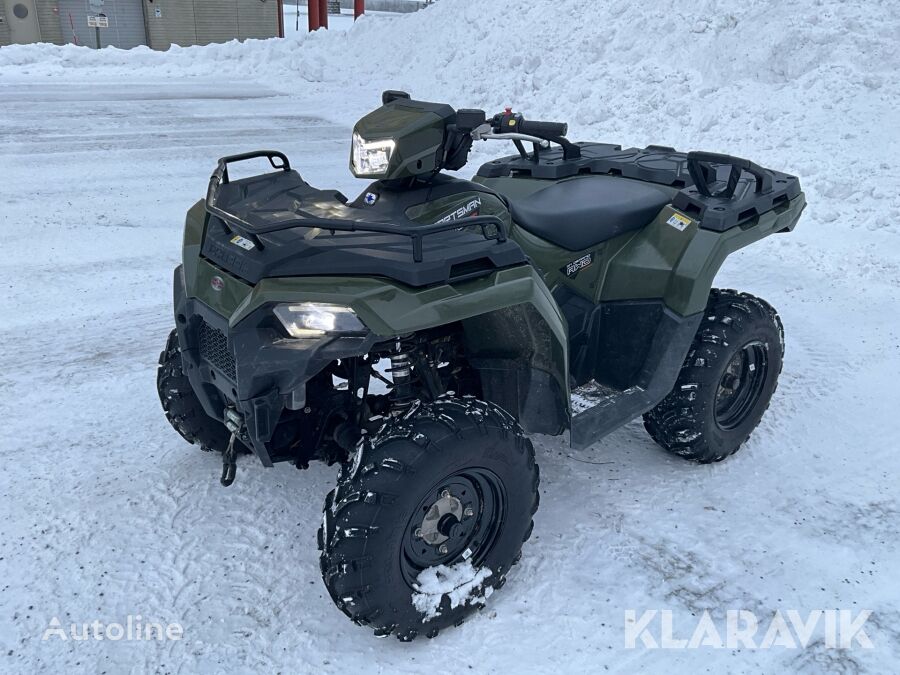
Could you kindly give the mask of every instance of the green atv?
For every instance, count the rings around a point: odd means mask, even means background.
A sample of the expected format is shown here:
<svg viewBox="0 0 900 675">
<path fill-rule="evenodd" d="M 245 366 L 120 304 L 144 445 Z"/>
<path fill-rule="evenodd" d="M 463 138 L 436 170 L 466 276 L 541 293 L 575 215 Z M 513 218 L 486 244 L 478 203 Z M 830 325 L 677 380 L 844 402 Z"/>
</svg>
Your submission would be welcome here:
<svg viewBox="0 0 900 675">
<path fill-rule="evenodd" d="M 484 112 L 413 100 L 403 92 L 388 91 L 381 107 L 362 118 L 354 128 L 350 166 L 354 176 L 375 179 L 356 200 L 308 185 L 279 151 L 260 151 L 220 159 L 205 198 L 188 210 L 182 261 L 174 276 L 175 328 L 161 357 L 157 387 L 167 418 L 184 439 L 223 454 L 223 485 L 234 481 L 236 454 L 252 451 L 266 467 L 286 460 L 303 469 L 314 459 L 341 465 L 337 487 L 327 496 L 319 539 L 322 577 L 333 600 L 354 622 L 408 640 L 459 623 L 504 583 L 530 534 L 539 500 L 539 475 L 529 434 L 570 435 L 571 445 L 582 449 L 640 415 L 651 438 L 668 451 L 697 462 L 717 462 L 736 452 L 760 420 L 775 390 L 783 359 L 783 327 L 773 307 L 750 294 L 710 289 L 725 256 L 772 233 L 792 231 L 806 203 L 797 178 L 731 156 L 653 146 L 641 149 L 566 140 L 566 124 L 530 121 L 509 109 L 488 119 Z M 518 154 L 487 162 L 471 182 L 441 173 L 463 167 L 474 140 L 511 140 Z M 267 158 L 274 172 L 230 181 L 229 165 L 253 158 Z"/>
</svg>

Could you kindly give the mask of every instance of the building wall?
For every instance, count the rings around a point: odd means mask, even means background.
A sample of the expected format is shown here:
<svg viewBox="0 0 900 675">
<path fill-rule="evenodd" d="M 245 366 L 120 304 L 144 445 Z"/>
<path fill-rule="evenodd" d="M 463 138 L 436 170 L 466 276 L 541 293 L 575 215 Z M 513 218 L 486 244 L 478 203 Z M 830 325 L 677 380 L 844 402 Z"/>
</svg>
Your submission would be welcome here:
<svg viewBox="0 0 900 675">
<path fill-rule="evenodd" d="M 274 0 L 263 2 L 259 0 L 237 0 L 239 35 L 241 39 L 264 39 L 278 36 L 279 24 L 279 3 Z"/>
<path fill-rule="evenodd" d="M 153 49 L 166 50 L 172 45 L 187 46 L 197 44 L 194 3 L 190 0 L 143 0 L 150 45 Z M 160 16 L 156 15 L 158 9 Z"/>
<path fill-rule="evenodd" d="M 41 41 L 60 45 L 64 43 L 63 35 L 61 29 L 58 3 L 54 0 L 36 0 L 36 9 L 41 32 Z"/>
<path fill-rule="evenodd" d="M 41 41 L 57 44 L 65 44 L 60 26 L 57 0 L 35 0 L 35 7 L 41 34 Z M 8 20 L 5 14 L 5 3 L 0 2 L 0 15 L 3 19 L 0 23 L 0 46 L 5 46 L 11 44 L 11 37 Z"/>
<path fill-rule="evenodd" d="M 59 7 L 59 20 L 57 24 L 62 28 L 62 38 L 67 43 L 73 43 L 77 40 L 77 44 L 94 48 L 97 46 L 97 35 L 99 31 L 100 47 L 114 46 L 118 48 L 127 49 L 147 44 L 141 0 L 106 0 L 101 12 L 108 17 L 108 28 L 96 29 L 88 26 L 87 19 L 89 14 L 93 15 L 89 3 L 84 0 L 57 0 Z"/>
<path fill-rule="evenodd" d="M 0 2 L 0 46 L 10 45 L 11 41 L 11 37 L 8 23 L 5 14 L 5 4 Z"/>
<path fill-rule="evenodd" d="M 193 0 L 195 16 L 197 41 L 198 44 L 207 44 L 217 42 L 225 42 L 240 35 L 238 17 L 238 0 Z"/>
<path fill-rule="evenodd" d="M 278 33 L 278 1 L 273 0 L 144 0 L 151 48 L 165 50 L 173 44 L 184 46 L 217 42 L 224 42 L 235 39 L 264 38 L 276 37 Z M 158 9 L 161 16 L 155 16 Z"/>
<path fill-rule="evenodd" d="M 128 47 L 143 43 L 146 37 L 153 49 L 166 50 L 173 44 L 184 46 L 241 39 L 277 37 L 279 29 L 279 0 L 138 0 L 143 8 L 143 19 L 139 18 L 127 0 L 106 0 L 110 9 L 118 3 L 129 8 L 127 30 L 123 24 L 125 11 L 119 13 L 118 37 L 123 41 L 121 46 Z M 81 24 L 87 22 L 88 0 L 36 0 L 38 16 L 43 41 L 61 44 L 74 42 L 68 16 L 72 14 L 80 44 L 95 46 L 95 37 L 83 35 Z M 104 31 L 115 31 L 110 10 L 110 28 L 101 30 L 101 45 L 115 44 L 116 35 Z M 0 46 L 10 44 L 9 24 L 4 20 L 0 25 Z M 5 12 L 0 2 L 0 17 Z"/>
</svg>

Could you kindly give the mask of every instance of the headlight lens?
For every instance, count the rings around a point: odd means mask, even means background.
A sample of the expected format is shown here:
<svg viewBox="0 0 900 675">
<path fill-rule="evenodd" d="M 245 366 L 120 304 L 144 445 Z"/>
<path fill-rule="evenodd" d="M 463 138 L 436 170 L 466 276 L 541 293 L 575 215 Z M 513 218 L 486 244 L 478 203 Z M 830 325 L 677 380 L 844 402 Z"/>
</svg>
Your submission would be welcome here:
<svg viewBox="0 0 900 675">
<path fill-rule="evenodd" d="M 329 334 L 354 333 L 365 332 L 366 328 L 350 307 L 320 303 L 304 302 L 293 304 L 279 304 L 274 309 L 274 313 L 292 338 L 310 338 L 319 337 Z"/>
<path fill-rule="evenodd" d="M 395 141 L 391 139 L 368 141 L 362 138 L 358 133 L 354 132 L 352 142 L 352 161 L 355 174 L 361 176 L 378 176 L 386 173 L 393 152 L 395 148 Z"/>
</svg>

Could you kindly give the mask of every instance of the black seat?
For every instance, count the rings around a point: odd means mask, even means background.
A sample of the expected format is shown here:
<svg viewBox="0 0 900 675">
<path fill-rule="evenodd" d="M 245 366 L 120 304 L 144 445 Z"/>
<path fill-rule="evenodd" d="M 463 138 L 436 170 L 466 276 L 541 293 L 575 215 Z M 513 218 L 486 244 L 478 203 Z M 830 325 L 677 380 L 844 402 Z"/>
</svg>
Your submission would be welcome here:
<svg viewBox="0 0 900 675">
<path fill-rule="evenodd" d="M 623 233 L 641 228 L 649 224 L 664 206 L 670 202 L 678 190 L 635 180 L 606 176 L 584 176 L 555 183 L 522 198 L 509 198 L 512 215 L 516 223 L 529 232 L 558 246 L 574 251 L 584 250 Z"/>
</svg>

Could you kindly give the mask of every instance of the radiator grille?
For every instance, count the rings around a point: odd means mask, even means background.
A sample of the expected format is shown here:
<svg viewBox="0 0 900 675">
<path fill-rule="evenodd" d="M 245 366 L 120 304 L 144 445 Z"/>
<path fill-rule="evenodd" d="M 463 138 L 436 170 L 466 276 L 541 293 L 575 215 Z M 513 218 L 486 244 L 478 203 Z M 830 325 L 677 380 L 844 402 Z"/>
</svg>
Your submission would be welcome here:
<svg viewBox="0 0 900 675">
<path fill-rule="evenodd" d="M 236 381 L 236 371 L 234 357 L 229 349 L 227 337 L 222 331 L 213 327 L 201 320 L 199 332 L 199 348 L 201 358 L 215 367 L 232 381 Z"/>
</svg>

